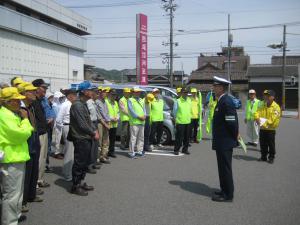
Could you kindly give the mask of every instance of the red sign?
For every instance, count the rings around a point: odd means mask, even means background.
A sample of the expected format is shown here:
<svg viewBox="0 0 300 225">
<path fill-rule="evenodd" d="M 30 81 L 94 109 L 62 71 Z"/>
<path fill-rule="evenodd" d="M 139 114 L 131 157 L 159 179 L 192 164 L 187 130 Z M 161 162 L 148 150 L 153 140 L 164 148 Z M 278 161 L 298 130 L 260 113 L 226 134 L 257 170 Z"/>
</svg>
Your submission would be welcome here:
<svg viewBox="0 0 300 225">
<path fill-rule="evenodd" d="M 143 85 L 147 85 L 148 83 L 148 57 L 147 36 L 147 16 L 143 14 L 137 14 L 137 21 L 136 26 L 137 24 L 136 41 L 136 68 L 137 80 L 137 84 Z"/>
</svg>

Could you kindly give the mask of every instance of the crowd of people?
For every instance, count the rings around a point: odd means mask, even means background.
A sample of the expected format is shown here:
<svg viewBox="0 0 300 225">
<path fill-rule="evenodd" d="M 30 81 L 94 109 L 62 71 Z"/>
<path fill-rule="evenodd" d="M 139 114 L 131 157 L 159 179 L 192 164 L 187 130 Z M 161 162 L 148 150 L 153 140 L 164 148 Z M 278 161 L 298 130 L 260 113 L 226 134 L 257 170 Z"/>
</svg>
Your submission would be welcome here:
<svg viewBox="0 0 300 225">
<path fill-rule="evenodd" d="M 13 225 L 26 219 L 25 213 L 29 210 L 28 203 L 44 201 L 41 196 L 50 185 L 45 179 L 45 173 L 52 173 L 50 157 L 63 160 L 62 171 L 65 180 L 70 183 L 70 192 L 77 195 L 86 196 L 95 188 L 85 182 L 86 173 L 96 174 L 102 165 L 111 163 L 110 158 L 116 158 L 115 147 L 118 123 L 121 123 L 120 149 L 128 151 L 128 157 L 134 159 L 145 156 L 145 152 L 150 152 L 157 148 L 164 148 L 161 143 L 164 117 L 163 111 L 165 102 L 162 97 L 159 89 L 155 88 L 144 96 L 140 87 L 124 88 L 122 96 L 118 96 L 117 91 L 108 87 L 95 86 L 88 81 L 81 82 L 76 89 L 71 88 L 58 91 L 53 94 L 47 91 L 50 86 L 42 79 L 37 79 L 31 82 L 27 82 L 18 77 L 14 77 L 11 81 L 11 85 L 2 84 L 0 94 L 0 139 L 1 193 L 2 204 L 1 219 L 2 225 Z M 190 155 L 189 147 L 191 142 L 198 143 L 202 140 L 203 106 L 207 106 L 208 110 L 205 128 L 207 133 L 212 135 L 212 149 L 216 150 L 221 191 L 215 193 L 212 200 L 217 201 L 233 201 L 233 180 L 231 168 L 232 149 L 237 146 L 240 139 L 237 113 L 231 97 L 226 93 L 229 82 L 224 79 L 215 77 L 213 90 L 203 104 L 201 92 L 195 88 L 180 87 L 176 89 L 178 95 L 174 102 L 172 113 L 175 126 L 175 135 L 174 154 L 179 155 L 180 149 L 183 154 Z M 279 124 L 281 112 L 279 107 L 274 100 L 275 94 L 273 90 L 266 90 L 262 101 L 257 100 L 255 90 L 250 90 L 245 113 L 245 121 L 249 138 L 249 145 L 257 146 L 259 141 L 261 149 L 261 161 L 274 162 L 275 154 L 275 131 Z"/>
</svg>

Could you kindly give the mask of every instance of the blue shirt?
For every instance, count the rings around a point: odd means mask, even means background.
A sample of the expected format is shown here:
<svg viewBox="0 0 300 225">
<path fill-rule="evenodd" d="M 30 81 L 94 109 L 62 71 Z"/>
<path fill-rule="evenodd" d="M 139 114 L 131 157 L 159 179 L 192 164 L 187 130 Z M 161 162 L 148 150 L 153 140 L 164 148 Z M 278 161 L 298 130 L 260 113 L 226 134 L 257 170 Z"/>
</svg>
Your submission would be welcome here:
<svg viewBox="0 0 300 225">
<path fill-rule="evenodd" d="M 138 118 L 138 116 L 133 109 L 132 103 L 131 102 L 129 98 L 128 103 L 128 109 L 130 113 L 134 118 Z M 146 112 L 145 105 L 144 103 L 143 112 L 144 110 L 144 115 L 146 115 Z M 137 101 L 139 101 L 139 98 L 136 98 Z"/>
<path fill-rule="evenodd" d="M 50 106 L 47 98 L 45 96 L 41 101 L 42 106 L 44 110 L 46 118 L 46 120 L 51 119 L 55 119 L 56 115 L 55 117 L 55 112 L 51 106 Z"/>
</svg>

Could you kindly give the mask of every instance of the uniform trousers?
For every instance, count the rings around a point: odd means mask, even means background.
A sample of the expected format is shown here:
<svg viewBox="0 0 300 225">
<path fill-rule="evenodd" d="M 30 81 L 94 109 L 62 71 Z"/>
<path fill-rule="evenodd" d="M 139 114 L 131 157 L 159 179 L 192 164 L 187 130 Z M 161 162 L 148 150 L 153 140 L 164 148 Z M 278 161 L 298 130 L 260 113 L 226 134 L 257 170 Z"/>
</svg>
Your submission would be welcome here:
<svg viewBox="0 0 300 225">
<path fill-rule="evenodd" d="M 63 129 L 63 133 L 62 137 L 64 141 L 64 148 L 63 153 L 64 151 L 63 169 L 63 174 L 65 179 L 67 180 L 71 180 L 72 178 L 72 170 L 74 159 L 74 147 L 73 142 L 68 141 L 67 138 L 69 130 L 69 125 L 64 125 Z"/>
<path fill-rule="evenodd" d="M 109 153 L 112 153 L 112 155 L 115 151 L 115 146 L 116 136 L 117 128 L 110 128 L 109 133 Z"/>
<path fill-rule="evenodd" d="M 99 160 L 102 159 L 106 159 L 107 157 L 108 150 L 109 144 L 109 130 L 100 123 L 98 124 L 99 138 L 99 153 L 99 157 L 98 155 Z"/>
<path fill-rule="evenodd" d="M 191 120 L 190 133 L 190 138 L 194 141 L 198 140 L 197 139 L 197 135 L 199 123 L 199 119 L 193 119 Z"/>
<path fill-rule="evenodd" d="M 145 121 L 144 132 L 144 144 L 143 151 L 148 151 L 149 149 L 149 142 L 151 130 L 150 122 L 150 118 L 151 117 L 147 116 Z"/>
<path fill-rule="evenodd" d="M 259 134 L 259 127 L 256 122 L 257 121 L 247 120 L 247 133 L 249 140 L 250 143 L 253 143 L 258 144 Z"/>
<path fill-rule="evenodd" d="M 88 169 L 88 166 L 90 162 L 90 157 L 92 145 L 92 140 L 84 139 L 80 140 L 77 140 L 73 141 L 74 147 L 74 162 L 72 170 L 72 173 L 73 185 L 78 185 L 84 180 L 86 173 Z"/>
<path fill-rule="evenodd" d="M 130 136 L 129 131 L 130 133 L 130 128 L 129 121 L 122 121 L 121 137 L 121 147 L 123 147 L 128 148 L 129 146 L 129 140 Z"/>
<path fill-rule="evenodd" d="M 276 152 L 275 147 L 275 139 L 276 131 L 274 130 L 265 130 L 261 129 L 259 134 L 259 138 L 261 151 L 261 156 L 263 159 L 267 159 L 267 157 L 270 159 L 274 159 L 275 157 Z"/>
<path fill-rule="evenodd" d="M 0 183 L 2 195 L 1 225 L 18 225 L 18 219 L 21 215 L 22 204 L 23 198 L 23 193 L 25 173 L 25 163 L 8 163 L 6 164 L 1 164 L 1 168 L 2 172 L 0 174 L 1 181 Z"/>
<path fill-rule="evenodd" d="M 161 139 L 163 131 L 163 121 L 155 121 L 157 122 L 152 122 L 151 126 L 150 139 L 150 145 L 156 145 L 160 144 Z"/>
<path fill-rule="evenodd" d="M 176 124 L 176 128 L 175 143 L 174 152 L 179 152 L 180 149 L 183 145 L 182 152 L 184 152 L 188 151 L 189 144 L 190 128 L 190 124 Z"/>
<path fill-rule="evenodd" d="M 144 125 L 134 125 L 130 126 L 130 139 L 129 150 L 133 156 L 134 154 L 135 156 L 135 147 L 136 147 L 138 152 L 142 152 L 143 151 L 144 143 Z"/>
<path fill-rule="evenodd" d="M 38 182 L 43 182 L 44 175 L 45 171 L 46 160 L 48 151 L 48 133 L 46 133 L 42 135 L 39 135 L 40 145 L 41 146 L 40 148 L 39 165 L 39 171 Z"/>
<path fill-rule="evenodd" d="M 216 150 L 217 161 L 218 167 L 218 171 L 219 177 L 220 187 L 226 198 L 232 199 L 233 198 L 234 188 L 233 178 L 232 171 L 232 155 L 233 149 L 229 149 L 227 150 Z"/>
</svg>

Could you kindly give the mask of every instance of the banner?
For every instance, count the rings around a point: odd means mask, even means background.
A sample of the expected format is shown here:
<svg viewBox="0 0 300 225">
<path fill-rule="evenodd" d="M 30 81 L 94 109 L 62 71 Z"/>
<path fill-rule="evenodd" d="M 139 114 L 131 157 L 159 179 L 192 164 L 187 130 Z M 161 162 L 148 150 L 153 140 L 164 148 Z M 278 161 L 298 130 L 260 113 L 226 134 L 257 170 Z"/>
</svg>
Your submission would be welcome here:
<svg viewBox="0 0 300 225">
<path fill-rule="evenodd" d="M 143 85 L 147 85 L 148 83 L 148 57 L 147 36 L 147 16 L 143 14 L 137 14 L 136 17 L 136 29 L 137 27 L 136 34 L 136 66 L 137 84 Z"/>
</svg>

